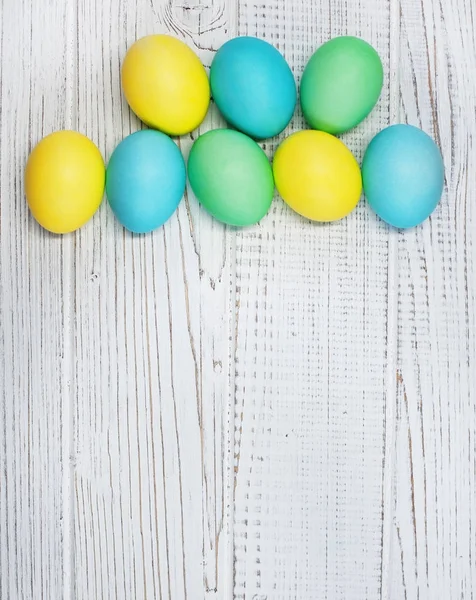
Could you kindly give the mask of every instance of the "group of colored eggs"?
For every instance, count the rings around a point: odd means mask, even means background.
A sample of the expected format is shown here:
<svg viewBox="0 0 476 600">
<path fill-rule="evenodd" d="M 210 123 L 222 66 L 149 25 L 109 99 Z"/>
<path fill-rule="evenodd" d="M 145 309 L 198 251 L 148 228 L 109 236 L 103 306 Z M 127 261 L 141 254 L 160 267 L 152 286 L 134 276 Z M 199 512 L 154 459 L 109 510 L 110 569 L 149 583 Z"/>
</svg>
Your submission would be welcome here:
<svg viewBox="0 0 476 600">
<path fill-rule="evenodd" d="M 380 132 L 368 146 L 361 170 L 351 151 L 335 136 L 348 131 L 367 117 L 377 102 L 383 86 L 383 68 L 378 54 L 368 43 L 356 37 L 340 37 L 328 41 L 313 54 L 303 73 L 300 89 L 300 100 L 304 117 L 312 129 L 291 134 L 278 147 L 272 165 L 257 141 L 279 135 L 292 119 L 298 99 L 293 73 L 280 52 L 264 40 L 242 36 L 226 42 L 215 55 L 208 78 L 202 63 L 186 44 L 165 34 L 142 37 L 128 50 L 122 68 L 122 86 L 128 104 L 148 127 L 125 138 L 114 150 L 106 170 L 99 150 L 87 137 L 72 131 L 59 131 L 44 138 L 32 151 L 26 167 L 26 197 L 33 215 L 42 226 L 55 233 L 66 233 L 81 227 L 98 210 L 105 188 L 109 203 L 120 223 L 134 233 L 147 233 L 162 225 L 173 214 L 185 192 L 187 172 L 192 190 L 202 205 L 218 220 L 234 226 L 252 225 L 260 220 L 270 208 L 275 188 L 293 210 L 311 220 L 326 222 L 343 218 L 356 207 L 364 187 L 369 204 L 386 223 L 403 228 L 416 226 L 431 214 L 443 193 L 444 171 L 441 155 L 434 141 L 420 129 L 407 125 L 395 125 Z M 189 154 L 187 169 L 178 145 L 169 136 L 187 135 L 201 124 L 208 110 L 211 95 L 231 128 L 208 131 L 196 139 Z"/>
</svg>

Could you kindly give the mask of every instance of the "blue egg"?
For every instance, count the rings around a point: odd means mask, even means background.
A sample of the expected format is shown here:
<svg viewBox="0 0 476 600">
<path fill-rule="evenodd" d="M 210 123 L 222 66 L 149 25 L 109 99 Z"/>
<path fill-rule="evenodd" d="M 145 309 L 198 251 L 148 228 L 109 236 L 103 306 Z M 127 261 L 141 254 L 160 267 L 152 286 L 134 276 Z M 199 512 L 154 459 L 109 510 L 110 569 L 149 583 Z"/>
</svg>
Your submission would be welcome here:
<svg viewBox="0 0 476 600">
<path fill-rule="evenodd" d="M 292 72 L 284 57 L 271 45 L 265 41 L 251 37 L 239 37 L 226 42 L 217 52 L 211 65 L 210 80 L 212 95 L 217 106 L 230 125 L 256 139 L 265 139 L 279 134 L 290 122 L 296 106 L 296 86 Z"/>
<path fill-rule="evenodd" d="M 410 228 L 420 224 L 434 211 L 442 196 L 444 184 L 444 165 L 440 151 L 434 141 L 420 129 L 409 125 L 394 125 L 383 130 L 372 140 L 365 154 L 362 167 L 362 172 L 364 192 L 371 207 L 382 220 L 397 228 Z"/>
<path fill-rule="evenodd" d="M 167 221 L 177 208 L 185 190 L 186 180 L 186 172 L 183 157 L 178 147 L 166 134 L 153 130 L 142 130 L 127 137 L 116 147 L 110 159 L 106 174 L 106 192 L 109 203 L 116 217 L 125 228 L 135 233 L 147 233 L 157 228 Z"/>
</svg>

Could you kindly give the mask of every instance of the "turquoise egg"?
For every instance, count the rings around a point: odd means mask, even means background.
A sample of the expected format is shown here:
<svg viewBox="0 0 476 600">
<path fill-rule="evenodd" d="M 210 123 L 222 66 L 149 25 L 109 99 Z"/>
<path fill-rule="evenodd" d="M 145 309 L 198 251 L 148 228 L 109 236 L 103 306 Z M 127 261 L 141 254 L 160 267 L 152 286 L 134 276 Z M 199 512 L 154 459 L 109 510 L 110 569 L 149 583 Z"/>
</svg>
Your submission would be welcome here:
<svg viewBox="0 0 476 600">
<path fill-rule="evenodd" d="M 420 224 L 434 211 L 442 196 L 444 184 L 444 165 L 440 151 L 433 139 L 420 129 L 409 125 L 390 126 L 377 134 L 370 144 L 365 154 L 362 167 L 363 186 L 366 197 L 372 209 L 387 223 L 398 228 L 410 228 Z"/>
<path fill-rule="evenodd" d="M 179 148 L 166 134 L 153 130 L 142 130 L 127 137 L 116 147 L 110 159 L 106 174 L 106 192 L 109 204 L 120 223 L 127 229 L 135 233 L 147 233 L 157 228 L 166 222 L 177 208 L 185 190 L 186 180 L 185 164 Z"/>
<path fill-rule="evenodd" d="M 227 42 L 218 50 L 211 65 L 210 80 L 212 95 L 216 104 L 228 123 L 237 129 L 256 139 L 265 139 L 279 134 L 289 123 L 294 113 L 297 97 L 296 86 L 292 71 L 281 53 L 266 41 L 251 37 L 238 37 Z"/>
</svg>

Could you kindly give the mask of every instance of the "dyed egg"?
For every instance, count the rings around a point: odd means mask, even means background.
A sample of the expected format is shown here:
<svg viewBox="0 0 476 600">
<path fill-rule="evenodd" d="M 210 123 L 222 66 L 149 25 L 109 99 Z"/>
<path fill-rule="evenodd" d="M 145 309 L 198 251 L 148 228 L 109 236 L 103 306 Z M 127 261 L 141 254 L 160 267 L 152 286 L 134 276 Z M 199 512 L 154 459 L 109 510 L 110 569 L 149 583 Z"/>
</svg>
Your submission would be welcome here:
<svg viewBox="0 0 476 600">
<path fill-rule="evenodd" d="M 26 167 L 25 176 L 26 198 L 31 211 L 38 223 L 53 233 L 67 233 L 76 230 L 88 221 L 97 210 L 101 203 L 104 194 L 105 174 L 104 162 L 98 149 L 93 142 L 80 133 L 65 130 L 52 133 L 40 141 L 30 154 Z"/>
<path fill-rule="evenodd" d="M 230 225 L 241 226 L 251 225 L 259 221 L 268 211 L 273 198 L 274 188 L 272 169 L 264 152 L 252 139 L 237 131 L 226 129 L 217 129 L 200 136 L 192 147 L 188 161 L 188 176 L 193 191 L 206 210 L 218 220 Z"/>
<path fill-rule="evenodd" d="M 383 67 L 379 56 L 373 47 L 363 40 L 355 37 L 346 36 L 335 38 L 324 44 L 313 54 L 304 71 L 300 88 L 300 101 L 305 118 L 312 128 L 335 134 L 340 134 L 353 128 L 367 117 L 377 102 L 383 86 Z"/>
<path fill-rule="evenodd" d="M 380 132 L 371 142 L 365 154 L 362 169 L 364 192 L 371 207 L 385 222 L 399 228 L 410 228 L 422 223 L 435 209 L 441 198 L 444 185 L 444 165 L 440 151 L 434 141 L 420 129 L 409 125 L 394 125 Z"/>
<path fill-rule="evenodd" d="M 294 211 L 309 219 L 324 222 L 337 220 L 343 218 L 355 208 L 361 195 L 362 185 L 360 169 L 354 157 L 348 148 L 334 136 L 320 131 L 307 130 L 295 133 L 285 139 L 277 149 L 273 163 L 273 168 L 276 187 L 284 200 Z"/>
<path fill-rule="evenodd" d="M 292 71 L 279 51 L 265 41 L 251 37 L 238 37 L 227 42 L 217 52 L 211 65 L 210 80 L 212 95 L 218 108 L 230 125 L 256 139 L 265 139 L 279 134 L 289 123 L 293 115 L 296 103 L 296 87 Z"/>
<path fill-rule="evenodd" d="M 210 99 L 210 88 L 206 72 L 199 59 L 185 43 L 167 35 L 151 35 L 142 38 L 133 44 L 126 54 L 122 68 L 122 86 L 127 101 L 134 113 L 145 123 L 170 135 L 179 136 L 190 132 L 202 122 L 207 112 Z"/>
<path fill-rule="evenodd" d="M 163 133 L 152 130 L 143 130 L 126 137 L 115 149 L 108 164 L 106 176 L 106 192 L 109 203 L 116 217 L 125 228 L 135 233 L 147 233 L 157 228 L 167 221 L 177 208 L 185 190 L 186 180 L 185 164 L 181 152 L 175 143 Z"/>
</svg>

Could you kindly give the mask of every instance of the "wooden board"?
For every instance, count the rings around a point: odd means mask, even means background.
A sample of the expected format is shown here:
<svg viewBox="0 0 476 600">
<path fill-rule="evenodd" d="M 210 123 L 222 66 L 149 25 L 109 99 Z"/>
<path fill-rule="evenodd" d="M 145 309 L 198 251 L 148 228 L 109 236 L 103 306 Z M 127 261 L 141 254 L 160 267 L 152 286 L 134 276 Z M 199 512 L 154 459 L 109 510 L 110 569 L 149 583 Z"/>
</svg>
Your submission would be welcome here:
<svg viewBox="0 0 476 600">
<path fill-rule="evenodd" d="M 232 456 L 226 453 L 232 441 L 229 393 L 231 246 L 230 234 L 201 210 L 189 193 L 173 219 L 152 235 L 134 236 L 125 232 L 105 205 L 92 225 L 78 233 L 74 251 L 76 324 L 75 329 L 76 383 L 74 500 L 75 578 L 72 583 L 76 598 L 220 598 L 231 583 L 229 564 Z M 78 4 L 77 45 L 78 49 L 77 126 L 96 140 L 107 158 L 119 141 L 141 125 L 121 98 L 120 65 L 127 48 L 139 37 L 157 31 L 169 31 L 188 42 L 208 67 L 213 53 L 225 40 L 232 19 L 228 7 L 216 2 L 208 8 L 158 2 L 131 2 L 83 0 Z M 186 156 L 197 133 L 180 140 L 180 147 Z M 202 130 L 220 125 L 220 119 L 213 110 Z"/>
<path fill-rule="evenodd" d="M 393 460 L 392 504 L 386 518 L 389 530 L 388 593 L 394 598 L 473 598 L 476 592 L 476 492 L 475 449 L 476 407 L 475 345 L 476 253 L 474 228 L 476 189 L 470 178 L 475 166 L 473 143 L 476 131 L 473 105 L 468 99 L 476 94 L 475 63 L 474 3 L 455 0 L 443 3 L 427 1 L 417 4 L 409 0 L 401 0 L 399 17 L 393 25 L 399 42 L 398 118 L 422 127 L 433 135 L 442 148 L 446 169 L 446 191 L 440 206 L 425 226 L 397 235 L 397 256 L 399 276 L 398 301 L 398 342 L 397 387 Z"/>
<path fill-rule="evenodd" d="M 362 203 L 351 217 L 337 223 L 322 225 L 304 221 L 277 199 L 270 214 L 257 229 L 237 233 L 237 282 L 239 305 L 236 380 L 237 426 L 241 432 L 237 453 L 237 486 L 235 514 L 236 597 L 265 599 L 376 598 L 381 594 L 382 531 L 385 431 L 385 407 L 394 378 L 394 366 L 387 374 L 388 345 L 394 342 L 388 335 L 388 311 L 396 290 L 395 281 L 389 278 L 389 232 Z M 252 3 L 240 2 L 239 33 L 262 36 L 278 46 L 290 62 L 298 81 L 309 57 L 322 42 L 341 33 L 358 34 L 373 43 L 383 58 L 386 73 L 390 72 L 390 9 L 377 0 L 362 3 L 302 4 L 298 10 L 292 3 L 267 1 L 257 13 Z M 343 138 L 359 159 L 369 139 L 390 122 L 389 81 L 387 76 L 384 93 L 371 119 Z M 299 112 L 293 127 L 305 127 Z M 271 155 L 277 143 L 268 144 Z"/>
<path fill-rule="evenodd" d="M 5 599 L 36 598 L 61 598 L 69 551 L 70 527 L 66 525 L 70 503 L 68 491 L 71 430 L 69 417 L 70 385 L 70 355 L 68 351 L 70 323 L 69 300 L 70 277 L 66 277 L 70 241 L 41 230 L 29 215 L 24 198 L 23 171 L 28 154 L 39 139 L 51 131 L 69 126 L 70 95 L 68 87 L 73 75 L 64 59 L 68 30 L 68 18 L 65 3 L 15 2 L 5 1 L 0 6 L 0 333 L 0 596 Z"/>
<path fill-rule="evenodd" d="M 475 187 L 474 172 L 476 42 L 473 0 L 413 0 L 308 2 L 228 0 L 88 0 L 53 2 L 3 0 L 0 12 L 0 598 L 231 600 L 471 599 L 475 593 L 476 571 L 475 495 L 476 359 Z M 82 231 L 60 238 L 40 230 L 24 203 L 23 168 L 30 149 L 42 136 L 58 128 L 77 128 L 96 142 L 107 160 L 119 140 L 141 126 L 121 97 L 119 73 L 125 50 L 136 38 L 151 32 L 169 32 L 188 42 L 208 67 L 217 48 L 233 35 L 259 35 L 277 46 L 287 58 L 298 81 L 308 57 L 320 43 L 337 34 L 358 34 L 376 46 L 387 71 L 383 94 L 371 118 L 343 138 L 359 159 L 372 135 L 391 122 L 408 121 L 432 133 L 442 149 L 446 167 L 446 193 L 435 215 L 421 227 L 404 233 L 388 229 L 363 203 L 343 222 L 320 226 L 299 218 L 276 197 L 270 212 L 257 227 L 237 231 L 223 227 L 201 210 L 190 190 L 175 216 L 160 230 L 149 236 L 131 236 L 118 225 L 106 203 Z M 200 131 L 224 125 L 214 106 Z M 286 134 L 305 126 L 299 110 Z M 178 141 L 186 157 L 196 133 Z M 281 138 L 263 144 L 270 158 Z"/>
</svg>

